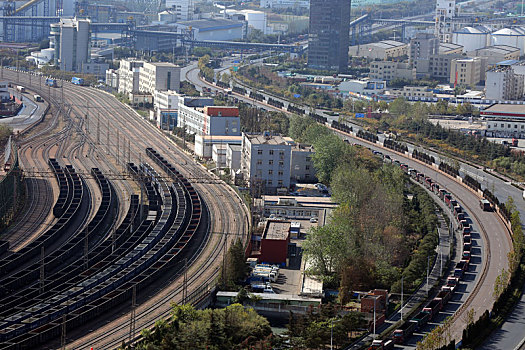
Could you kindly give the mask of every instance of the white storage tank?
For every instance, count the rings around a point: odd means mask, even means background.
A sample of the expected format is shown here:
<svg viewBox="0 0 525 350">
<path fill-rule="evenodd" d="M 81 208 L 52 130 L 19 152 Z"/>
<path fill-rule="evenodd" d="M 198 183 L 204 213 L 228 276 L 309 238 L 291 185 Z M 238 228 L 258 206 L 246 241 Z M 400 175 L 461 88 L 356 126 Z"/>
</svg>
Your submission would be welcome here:
<svg viewBox="0 0 525 350">
<path fill-rule="evenodd" d="M 490 45 L 490 29 L 483 26 L 478 26 L 474 27 L 465 27 L 457 31 L 452 34 L 452 43 L 457 44 L 463 46 L 463 53 L 468 52 L 483 48 L 484 48 Z"/>
<path fill-rule="evenodd" d="M 511 28 L 504 28 L 497 31 L 491 34 L 491 45 L 505 45 L 520 48 L 520 55 L 523 55 L 525 51 L 525 27 L 513 27 Z"/>
<path fill-rule="evenodd" d="M 249 26 L 250 26 L 263 32 L 263 34 L 267 34 L 268 30 L 267 23 L 267 16 L 265 12 L 259 11 L 245 10 L 247 11 L 243 11 L 243 13 Z"/>
</svg>

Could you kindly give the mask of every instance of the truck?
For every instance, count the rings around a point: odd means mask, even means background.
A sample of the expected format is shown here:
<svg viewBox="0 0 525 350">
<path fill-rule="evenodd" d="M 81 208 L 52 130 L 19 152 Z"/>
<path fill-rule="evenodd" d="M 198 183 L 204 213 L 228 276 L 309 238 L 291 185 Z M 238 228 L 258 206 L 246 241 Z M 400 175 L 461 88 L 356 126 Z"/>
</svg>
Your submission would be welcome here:
<svg viewBox="0 0 525 350">
<path fill-rule="evenodd" d="M 58 87 L 57 80 L 52 78 L 46 78 L 46 80 L 45 85 L 51 87 Z"/>
<path fill-rule="evenodd" d="M 442 300 L 440 299 L 436 299 L 435 297 L 424 309 L 423 307 L 423 312 L 425 312 L 429 314 L 429 318 L 430 320 L 441 310 L 442 304 Z"/>
<path fill-rule="evenodd" d="M 373 341 L 369 348 L 367 349 L 372 350 L 390 350 L 394 348 L 394 342 L 391 340 L 373 340 Z"/>
<path fill-rule="evenodd" d="M 43 102 L 43 100 L 41 96 L 37 94 L 36 94 L 33 96 L 35 101 L 38 102 Z"/>
<path fill-rule="evenodd" d="M 85 83 L 83 78 L 77 77 L 72 77 L 71 82 L 72 83 L 76 85 L 84 85 L 84 83 Z"/>
<path fill-rule="evenodd" d="M 447 280 L 447 287 L 451 288 L 451 291 L 454 292 L 457 287 L 459 283 L 459 278 L 457 277 L 448 277 Z"/>
<path fill-rule="evenodd" d="M 267 283 L 268 284 L 257 284 L 251 285 L 252 292 L 257 293 L 262 293 L 275 294 L 271 285 Z"/>
<path fill-rule="evenodd" d="M 470 252 L 471 250 L 471 243 L 469 243 L 465 242 L 463 245 L 463 251 L 467 251 Z"/>
<path fill-rule="evenodd" d="M 452 198 L 450 194 L 445 194 L 443 198 L 444 202 L 448 205 L 449 205 L 451 200 L 452 200 Z"/>
<path fill-rule="evenodd" d="M 396 344 L 402 344 L 413 334 L 416 329 L 418 325 L 416 321 L 412 320 L 409 320 L 409 321 L 400 326 L 399 328 L 394 331 L 393 336 L 393 342 Z"/>
<path fill-rule="evenodd" d="M 461 228 L 465 228 L 470 226 L 467 220 L 463 219 L 465 220 L 461 220 L 459 223 Z"/>
<path fill-rule="evenodd" d="M 442 304 L 441 309 L 447 304 L 451 297 L 451 293 L 450 290 L 442 290 L 437 294 L 436 298 L 442 300 Z"/>
<path fill-rule="evenodd" d="M 416 330 L 418 330 L 428 322 L 430 318 L 430 316 L 428 313 L 421 311 L 411 320 L 415 321 L 417 323 L 417 327 Z"/>
<path fill-rule="evenodd" d="M 492 209 L 491 205 L 489 201 L 485 199 L 481 199 L 483 200 L 480 200 L 480 208 L 484 211 L 491 211 Z"/>
<path fill-rule="evenodd" d="M 454 277 L 460 278 L 462 277 L 464 272 L 467 271 L 469 263 L 465 260 L 461 260 L 461 261 L 457 263 L 455 268 L 454 271 Z"/>
<path fill-rule="evenodd" d="M 274 272 L 252 272 L 252 276 L 260 276 L 261 278 L 265 278 L 270 281 L 273 282 L 277 281 L 277 278 L 278 274 Z"/>
<path fill-rule="evenodd" d="M 467 226 L 462 228 L 463 235 L 466 236 L 464 235 L 469 235 L 471 232 L 472 231 L 470 225 Z M 466 221 L 465 219 L 464 221 Z"/>
<path fill-rule="evenodd" d="M 468 260 L 466 261 L 470 262 L 471 255 L 470 251 L 463 251 L 462 258 L 464 260 Z"/>
<path fill-rule="evenodd" d="M 21 93 L 23 93 L 27 90 L 24 89 L 26 88 L 20 85 L 17 85 L 16 88 L 17 91 Z"/>
<path fill-rule="evenodd" d="M 458 206 L 458 204 L 456 200 L 453 199 L 452 198 L 448 204 L 450 209 L 453 211 L 455 206 Z"/>
<path fill-rule="evenodd" d="M 458 213 L 457 216 L 457 220 L 460 221 L 465 220 L 465 213 Z"/>
</svg>

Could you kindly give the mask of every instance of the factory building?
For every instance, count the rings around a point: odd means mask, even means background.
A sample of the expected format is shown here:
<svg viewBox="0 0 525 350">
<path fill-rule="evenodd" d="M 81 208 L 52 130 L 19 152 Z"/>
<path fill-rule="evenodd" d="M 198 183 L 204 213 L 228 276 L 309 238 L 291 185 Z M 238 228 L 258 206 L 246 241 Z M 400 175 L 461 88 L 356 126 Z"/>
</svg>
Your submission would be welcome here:
<svg viewBox="0 0 525 350">
<path fill-rule="evenodd" d="M 188 21 L 182 21 L 175 24 L 176 28 L 179 33 L 185 33 L 191 29 L 193 33 L 193 39 L 198 40 L 232 41 L 245 38 L 247 29 L 245 21 L 240 21 L 221 18 L 212 18 L 208 19 L 203 19 Z"/>
<path fill-rule="evenodd" d="M 174 19 L 176 22 L 193 20 L 193 15 L 195 10 L 194 7 L 194 0 L 166 0 L 166 9 L 170 10 L 170 12 L 174 14 Z"/>
<path fill-rule="evenodd" d="M 495 46 L 490 46 L 483 48 L 479 49 L 469 53 L 471 57 L 477 56 L 478 57 L 483 57 L 487 58 L 487 66 L 493 66 L 500 62 L 504 61 L 513 60 L 518 60 L 520 56 L 520 48 L 503 45 L 497 45 Z"/>
<path fill-rule="evenodd" d="M 206 106 L 202 108 L 198 107 L 192 107 L 179 103 L 179 108 L 178 127 L 186 129 L 186 132 L 198 135 L 237 136 L 241 135 L 239 111 L 237 107 L 211 106 Z"/>
<path fill-rule="evenodd" d="M 83 63 L 88 63 L 90 60 L 90 56 L 91 34 L 90 29 L 91 21 L 88 19 L 66 18 L 62 18 L 59 23 L 51 24 L 51 46 L 55 51 L 54 56 L 56 65 L 62 70 L 66 71 L 81 72 Z"/>
<path fill-rule="evenodd" d="M 384 60 L 402 57 L 408 55 L 408 45 L 404 43 L 391 40 L 384 40 L 379 42 L 353 46 L 349 48 L 349 55 L 359 57 L 364 57 L 375 60 Z"/>
</svg>

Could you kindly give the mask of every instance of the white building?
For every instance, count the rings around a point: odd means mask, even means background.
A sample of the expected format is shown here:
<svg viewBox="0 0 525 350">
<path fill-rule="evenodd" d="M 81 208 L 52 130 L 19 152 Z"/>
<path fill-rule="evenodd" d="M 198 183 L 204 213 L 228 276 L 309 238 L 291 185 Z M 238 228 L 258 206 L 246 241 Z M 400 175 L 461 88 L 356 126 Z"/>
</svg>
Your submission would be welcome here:
<svg viewBox="0 0 525 350">
<path fill-rule="evenodd" d="M 383 94 L 387 87 L 386 81 L 364 80 L 349 80 L 339 83 L 339 90 L 345 97 L 352 96 L 369 96 Z"/>
<path fill-rule="evenodd" d="M 165 91 L 155 90 L 153 94 L 154 98 L 154 107 L 157 111 L 157 109 L 178 109 L 179 103 L 179 99 L 183 96 L 175 91 L 169 90 Z"/>
<path fill-rule="evenodd" d="M 511 65 L 506 66 L 498 66 L 486 72 L 486 80 L 485 85 L 486 91 L 485 98 L 487 99 L 503 101 L 516 100 L 522 100 L 525 92 L 525 76 L 520 74 L 516 74 Z"/>
<path fill-rule="evenodd" d="M 106 80 L 105 78 L 106 85 L 114 89 L 117 89 L 119 86 L 119 76 L 117 71 L 112 69 L 108 69 L 106 72 Z"/>
<path fill-rule="evenodd" d="M 241 138 L 241 144 L 238 145 L 229 143 L 226 150 L 226 167 L 230 168 L 233 173 L 241 168 L 242 137 Z"/>
<path fill-rule="evenodd" d="M 219 136 L 201 135 L 195 134 L 195 153 L 197 157 L 204 158 L 211 158 L 213 151 L 213 145 L 221 144 L 235 146 L 240 147 L 242 144 L 242 136 Z M 228 164 L 228 151 L 226 155 L 227 159 Z M 240 165 L 236 168 L 239 169 Z M 232 159 L 234 156 L 232 154 Z M 227 164 L 228 168 L 230 166 Z"/>
<path fill-rule="evenodd" d="M 160 62 L 152 63 L 145 62 L 139 71 L 139 91 L 154 94 L 155 90 L 163 91 L 170 90 L 179 91 L 180 87 L 180 67 L 176 66 L 171 63 Z"/>
<path fill-rule="evenodd" d="M 215 163 L 217 167 L 222 168 L 226 167 L 227 146 L 229 145 L 225 144 L 213 144 L 212 149 L 212 159 Z"/>
<path fill-rule="evenodd" d="M 239 111 L 237 107 L 209 106 L 205 106 L 204 108 L 185 106 L 187 105 L 179 104 L 179 108 L 178 127 L 183 128 L 189 133 L 200 135 L 225 136 L 236 136 L 241 135 Z"/>
<path fill-rule="evenodd" d="M 140 67 L 141 68 L 145 62 L 141 61 L 121 59 L 119 69 L 117 70 L 118 78 L 118 93 L 138 93 L 139 89 Z"/>
<path fill-rule="evenodd" d="M 525 27 L 513 27 L 511 28 L 504 28 L 497 31 L 491 34 L 491 45 L 503 45 L 520 48 L 520 55 L 523 55 L 525 52 Z"/>
<path fill-rule="evenodd" d="M 166 8 L 170 10 L 171 12 L 175 14 L 175 21 L 188 21 L 193 19 L 194 9 L 194 0 L 166 0 Z"/>
<path fill-rule="evenodd" d="M 439 39 L 440 42 L 450 42 L 452 35 L 452 25 L 451 20 L 455 17 L 456 9 L 456 0 L 436 0 L 435 27 L 435 34 Z"/>
<path fill-rule="evenodd" d="M 10 99 L 10 94 L 8 88 L 8 82 L 6 81 L 0 81 L 0 102 L 2 102 L 6 101 Z"/>
<path fill-rule="evenodd" d="M 293 140 L 279 135 L 273 135 L 269 133 L 259 134 L 247 134 L 243 133 L 241 160 L 241 169 L 244 179 L 256 194 L 269 194 L 278 192 L 280 190 L 287 191 L 290 186 L 291 155 L 291 151 Z"/>
<path fill-rule="evenodd" d="M 260 7 L 263 8 L 298 8 L 309 9 L 310 5 L 309 0 L 260 0 Z"/>
<path fill-rule="evenodd" d="M 465 27 L 453 32 L 452 37 L 452 42 L 459 45 L 463 46 L 463 52 L 465 53 L 484 48 L 490 44 L 490 36 L 491 30 L 484 26 L 477 26 L 473 27 Z"/>
<path fill-rule="evenodd" d="M 389 81 L 397 79 L 414 80 L 416 79 L 416 69 L 411 67 L 408 63 L 401 62 L 383 61 L 373 61 L 370 65 L 370 69 L 369 78 L 375 80 L 380 80 Z"/>
<path fill-rule="evenodd" d="M 193 36 L 195 40 L 206 40 L 229 41 L 241 39 L 245 37 L 247 29 L 247 25 L 245 21 L 239 21 L 221 18 L 211 18 L 207 19 L 203 19 L 179 22 L 175 25 L 179 33 L 186 33 L 191 29 Z"/>
<path fill-rule="evenodd" d="M 90 29 L 91 21 L 88 19 L 66 18 L 61 18 L 59 23 L 51 24 L 51 29 L 50 36 L 52 41 L 51 45 L 55 50 L 54 56 L 56 65 L 62 70 L 68 71 L 81 72 L 82 67 L 82 63 L 86 63 L 90 61 L 90 52 L 91 34 Z"/>
</svg>

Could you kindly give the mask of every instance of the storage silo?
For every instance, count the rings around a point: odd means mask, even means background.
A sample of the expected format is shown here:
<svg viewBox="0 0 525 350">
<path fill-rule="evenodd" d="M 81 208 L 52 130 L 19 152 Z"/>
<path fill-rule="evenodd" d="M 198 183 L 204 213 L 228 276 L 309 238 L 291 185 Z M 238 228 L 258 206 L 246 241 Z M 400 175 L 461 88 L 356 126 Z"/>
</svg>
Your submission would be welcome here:
<svg viewBox="0 0 525 350">
<path fill-rule="evenodd" d="M 452 43 L 457 44 L 463 46 L 463 53 L 472 51 L 486 47 L 490 45 L 490 34 L 491 30 L 486 27 L 482 26 L 478 26 L 474 27 L 465 27 L 457 31 L 452 34 Z"/>
<path fill-rule="evenodd" d="M 511 28 L 504 28 L 497 31 L 491 34 L 491 45 L 505 45 L 520 48 L 520 55 L 523 55 L 525 51 L 525 27 L 513 27 Z"/>
</svg>

